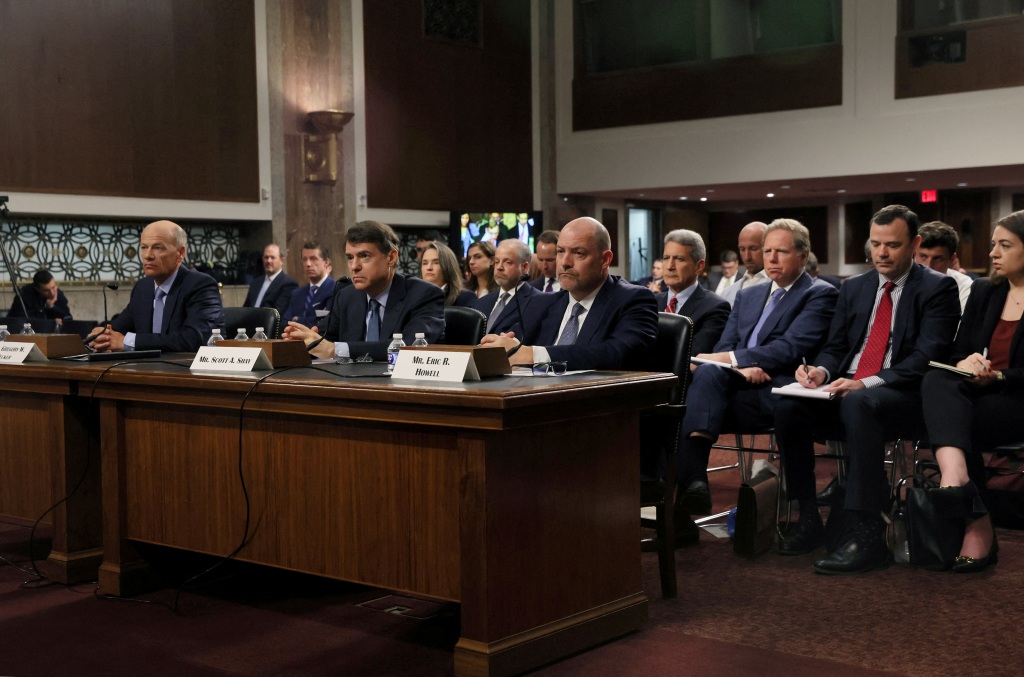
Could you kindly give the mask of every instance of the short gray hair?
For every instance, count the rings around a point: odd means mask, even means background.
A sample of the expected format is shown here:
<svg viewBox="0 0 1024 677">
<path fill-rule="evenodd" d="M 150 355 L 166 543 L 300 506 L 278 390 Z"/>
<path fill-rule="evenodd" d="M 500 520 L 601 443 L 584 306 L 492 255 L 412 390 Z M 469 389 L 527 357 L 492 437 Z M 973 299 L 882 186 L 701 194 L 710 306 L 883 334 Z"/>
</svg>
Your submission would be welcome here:
<svg viewBox="0 0 1024 677">
<path fill-rule="evenodd" d="M 515 255 L 518 261 L 519 265 L 530 262 L 532 258 L 532 252 L 527 244 L 517 239 L 507 239 L 499 242 L 497 248 L 506 247 L 512 248 Z"/>
<path fill-rule="evenodd" d="M 664 238 L 664 244 L 674 242 L 682 246 L 687 246 L 691 247 L 691 252 L 694 263 L 706 259 L 706 249 L 705 244 L 700 234 L 694 231 L 685 229 L 676 229 L 668 233 Z"/>
<path fill-rule="evenodd" d="M 795 248 L 798 252 L 805 253 L 810 252 L 810 235 L 808 230 L 803 224 L 793 219 L 781 218 L 773 221 L 769 224 L 765 232 L 765 238 L 769 232 L 776 230 L 785 230 L 792 233 Z"/>
</svg>

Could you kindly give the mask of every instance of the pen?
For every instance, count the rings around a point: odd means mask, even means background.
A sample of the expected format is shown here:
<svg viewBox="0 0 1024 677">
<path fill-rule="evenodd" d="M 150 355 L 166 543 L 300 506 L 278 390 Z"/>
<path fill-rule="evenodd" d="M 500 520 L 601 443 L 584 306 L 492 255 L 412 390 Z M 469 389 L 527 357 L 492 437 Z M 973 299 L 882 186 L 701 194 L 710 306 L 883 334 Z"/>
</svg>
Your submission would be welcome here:
<svg viewBox="0 0 1024 677">
<path fill-rule="evenodd" d="M 809 368 L 807 363 L 806 356 L 802 358 L 802 363 L 805 374 L 807 377 L 807 383 L 811 383 L 809 372 Z"/>
<path fill-rule="evenodd" d="M 987 359 L 988 353 L 988 349 L 989 348 L 985 347 L 982 354 L 983 359 Z"/>
</svg>

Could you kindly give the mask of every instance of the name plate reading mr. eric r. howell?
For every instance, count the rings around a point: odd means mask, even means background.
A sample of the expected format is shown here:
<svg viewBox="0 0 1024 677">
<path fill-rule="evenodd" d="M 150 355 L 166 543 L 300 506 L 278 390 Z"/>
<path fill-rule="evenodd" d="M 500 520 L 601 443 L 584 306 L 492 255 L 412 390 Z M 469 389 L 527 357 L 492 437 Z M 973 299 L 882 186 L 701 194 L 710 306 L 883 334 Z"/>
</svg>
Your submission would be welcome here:
<svg viewBox="0 0 1024 677">
<path fill-rule="evenodd" d="M 453 352 L 442 350 L 433 351 L 421 348 L 417 350 L 400 350 L 393 374 L 393 378 L 450 382 L 461 382 L 465 380 L 481 380 L 471 352 Z"/>
<path fill-rule="evenodd" d="M 21 364 L 27 361 L 33 362 L 38 361 L 46 361 L 47 359 L 36 345 L 32 343 L 26 343 L 0 342 L 0 363 L 13 364 Z"/>
<path fill-rule="evenodd" d="M 196 370 L 208 370 L 242 372 L 247 372 L 257 369 L 272 369 L 271 365 L 263 350 L 259 348 L 226 347 L 202 346 L 198 351 L 189 369 Z"/>
</svg>

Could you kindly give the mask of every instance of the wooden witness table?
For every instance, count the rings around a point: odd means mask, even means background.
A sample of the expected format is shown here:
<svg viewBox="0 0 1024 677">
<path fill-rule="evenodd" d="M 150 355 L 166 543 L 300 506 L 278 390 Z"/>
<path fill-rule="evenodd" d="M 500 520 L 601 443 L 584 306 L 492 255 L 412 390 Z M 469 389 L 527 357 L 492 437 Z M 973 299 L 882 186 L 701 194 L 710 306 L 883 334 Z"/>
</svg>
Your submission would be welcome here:
<svg viewBox="0 0 1024 677">
<path fill-rule="evenodd" d="M 475 383 L 438 385 L 371 377 L 343 378 L 309 369 L 283 371 L 252 388 L 261 374 L 192 373 L 169 365 L 134 364 L 108 371 L 94 392 L 101 408 L 104 547 L 100 592 L 128 596 L 147 586 L 147 566 L 131 543 L 140 541 L 224 556 L 242 540 L 246 512 L 239 474 L 239 410 L 245 395 L 241 463 L 251 507 L 249 540 L 237 558 L 461 604 L 461 636 L 455 648 L 455 673 L 461 675 L 501 675 L 521 672 L 640 628 L 648 615 L 641 583 L 638 522 L 638 411 L 664 400 L 676 377 L 669 374 L 594 373 L 558 378 L 504 378 Z M 336 374 L 383 370 L 378 365 L 327 366 Z M 99 367 L 92 365 L 74 373 L 93 381 Z"/>
<path fill-rule="evenodd" d="M 96 406 L 78 394 L 79 383 L 66 377 L 68 363 L 47 362 L 21 365 L 0 365 L 0 515 L 15 518 L 29 526 L 42 516 L 41 524 L 52 528 L 52 545 L 46 561 L 39 563 L 41 573 L 53 580 L 66 584 L 94 580 L 102 555 L 99 445 L 96 436 Z"/>
</svg>

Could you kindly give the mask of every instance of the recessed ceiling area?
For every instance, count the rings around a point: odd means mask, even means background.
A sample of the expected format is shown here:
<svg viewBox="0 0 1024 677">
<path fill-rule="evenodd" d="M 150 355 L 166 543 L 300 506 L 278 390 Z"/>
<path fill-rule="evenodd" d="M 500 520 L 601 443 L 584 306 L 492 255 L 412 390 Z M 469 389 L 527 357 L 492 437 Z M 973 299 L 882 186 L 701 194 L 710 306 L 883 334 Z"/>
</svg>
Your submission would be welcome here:
<svg viewBox="0 0 1024 677">
<path fill-rule="evenodd" d="M 655 187 L 639 189 L 586 192 L 588 196 L 636 201 L 675 203 L 697 209 L 748 209 L 775 206 L 821 204 L 837 198 L 844 203 L 856 197 L 910 191 L 979 188 L 1024 187 L 1024 164 L 1011 165 L 852 176 L 844 176 L 742 183 Z"/>
</svg>

